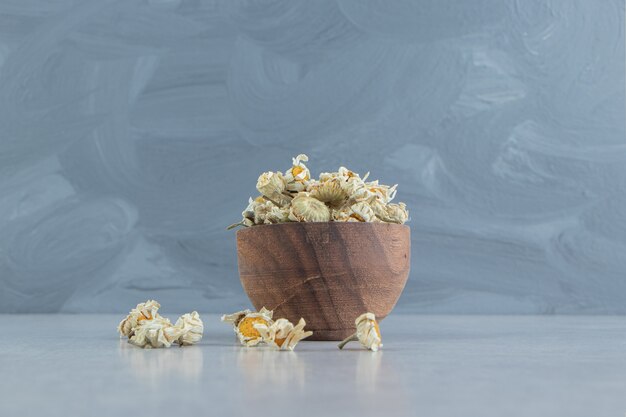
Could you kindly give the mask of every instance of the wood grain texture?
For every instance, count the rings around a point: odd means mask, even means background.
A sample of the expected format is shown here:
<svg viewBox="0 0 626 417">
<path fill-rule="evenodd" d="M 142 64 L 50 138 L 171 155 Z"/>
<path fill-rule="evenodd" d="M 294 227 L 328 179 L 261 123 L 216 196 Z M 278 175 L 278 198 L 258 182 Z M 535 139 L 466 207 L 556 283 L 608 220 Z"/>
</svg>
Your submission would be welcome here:
<svg viewBox="0 0 626 417">
<path fill-rule="evenodd" d="M 259 309 L 264 306 L 274 311 L 275 317 L 284 317 L 295 323 L 301 316 L 307 321 L 307 329 L 314 331 L 311 340 L 340 340 L 355 331 L 354 321 L 357 316 L 365 312 L 373 312 L 380 320 L 388 315 L 395 305 L 406 283 L 410 268 L 410 229 L 405 225 L 369 223 L 290 223 L 250 227 L 237 231 L 237 242 L 239 275 L 244 289 L 255 307 Z"/>
</svg>

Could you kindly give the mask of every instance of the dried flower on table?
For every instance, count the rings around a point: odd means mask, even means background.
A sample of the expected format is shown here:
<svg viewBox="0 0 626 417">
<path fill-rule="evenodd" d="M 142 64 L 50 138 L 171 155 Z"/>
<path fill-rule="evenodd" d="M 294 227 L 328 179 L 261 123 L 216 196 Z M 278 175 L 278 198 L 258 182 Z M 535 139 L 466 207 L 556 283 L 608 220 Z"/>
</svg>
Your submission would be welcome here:
<svg viewBox="0 0 626 417">
<path fill-rule="evenodd" d="M 241 344 L 247 347 L 252 347 L 257 345 L 264 340 L 258 330 L 253 326 L 256 324 L 261 324 L 269 326 L 273 323 L 272 317 L 274 312 L 263 307 L 260 311 L 256 312 L 245 310 L 228 315 L 223 315 L 221 319 L 223 321 L 232 324 L 234 331 L 238 338 Z"/>
<path fill-rule="evenodd" d="M 138 304 L 118 326 L 118 331 L 121 335 L 129 338 L 129 343 L 144 348 L 156 348 L 169 347 L 174 343 L 181 345 L 191 345 L 200 341 L 203 334 L 203 324 L 198 313 L 196 312 L 185 314 L 178 319 L 174 326 L 168 319 L 161 316 L 157 312 L 160 307 L 159 303 L 153 300 L 150 300 L 143 303 Z"/>
<path fill-rule="evenodd" d="M 363 347 L 372 351 L 376 351 L 383 346 L 379 327 L 374 314 L 369 312 L 361 315 L 355 320 L 357 330 L 356 333 L 343 340 L 339 345 L 339 349 L 343 349 L 344 346 L 351 341 L 359 341 Z"/>
<path fill-rule="evenodd" d="M 129 342 L 136 346 L 144 348 L 155 348 L 170 347 L 180 336 L 180 329 L 173 327 L 169 320 L 162 317 L 157 317 L 153 319 L 141 321 L 134 329 L 133 335 L 130 337 Z"/>
<path fill-rule="evenodd" d="M 397 185 L 390 186 L 381 184 L 376 180 L 367 182 L 369 172 L 363 177 L 345 167 L 340 167 L 338 171 L 321 173 L 318 180 L 311 179 L 309 170 L 304 163 L 308 161 L 308 156 L 301 154 L 293 158 L 292 165 L 285 173 L 268 171 L 260 175 L 257 182 L 257 188 L 261 195 L 254 199 L 250 198 L 248 206 L 242 213 L 242 220 L 228 227 L 229 229 L 239 226 L 249 227 L 258 225 L 291 222 L 326 222 L 330 221 L 351 222 L 382 222 L 403 224 L 410 218 L 404 203 L 395 204 L 391 203 L 397 191 Z"/>
<path fill-rule="evenodd" d="M 373 313 L 364 313 L 355 320 L 357 330 L 356 334 L 359 341 L 364 347 L 373 351 L 377 351 L 382 345 L 382 340 L 379 326 Z"/>
<path fill-rule="evenodd" d="M 183 346 L 196 344 L 203 338 L 203 323 L 199 315 L 196 311 L 180 316 L 174 326 L 182 332 L 175 342 Z"/>
<path fill-rule="evenodd" d="M 118 326 L 118 331 L 122 336 L 131 337 L 133 333 L 133 329 L 137 327 L 138 323 L 144 320 L 151 320 L 160 317 L 157 310 L 160 308 L 160 304 L 154 300 L 149 300 L 143 303 L 139 303 L 134 309 L 132 309 L 125 319 L 120 322 Z"/>
<path fill-rule="evenodd" d="M 252 311 L 248 309 L 240 311 L 230 314 L 221 316 L 221 321 L 227 323 L 231 324 L 235 327 L 238 325 L 241 320 L 242 319 L 247 315 L 252 313 Z"/>
<path fill-rule="evenodd" d="M 254 328 L 259 332 L 265 343 L 279 350 L 293 350 L 299 341 L 312 335 L 313 331 L 303 331 L 306 324 L 305 320 L 301 318 L 297 325 L 295 326 L 287 319 L 282 318 L 275 321 L 273 324 L 269 325 L 258 323 L 254 324 Z"/>
</svg>

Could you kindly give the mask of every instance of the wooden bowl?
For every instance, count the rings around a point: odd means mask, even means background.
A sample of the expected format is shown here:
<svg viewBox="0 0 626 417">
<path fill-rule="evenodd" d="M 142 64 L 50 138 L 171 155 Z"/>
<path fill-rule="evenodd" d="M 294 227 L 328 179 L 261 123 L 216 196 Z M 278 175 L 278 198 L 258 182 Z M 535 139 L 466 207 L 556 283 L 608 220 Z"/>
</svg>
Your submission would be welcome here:
<svg viewBox="0 0 626 417">
<path fill-rule="evenodd" d="M 309 340 L 341 340 L 355 331 L 354 319 L 364 312 L 372 312 L 381 320 L 391 312 L 402 292 L 408 277 L 410 266 L 410 228 L 404 225 L 381 223 L 355 223 L 326 222 L 322 223 L 288 223 L 257 226 L 241 229 L 237 233 L 238 264 L 241 283 L 256 310 L 264 306 L 274 311 L 274 318 L 286 318 L 295 323 L 302 317 L 307 321 L 306 329 L 315 332 Z"/>
</svg>

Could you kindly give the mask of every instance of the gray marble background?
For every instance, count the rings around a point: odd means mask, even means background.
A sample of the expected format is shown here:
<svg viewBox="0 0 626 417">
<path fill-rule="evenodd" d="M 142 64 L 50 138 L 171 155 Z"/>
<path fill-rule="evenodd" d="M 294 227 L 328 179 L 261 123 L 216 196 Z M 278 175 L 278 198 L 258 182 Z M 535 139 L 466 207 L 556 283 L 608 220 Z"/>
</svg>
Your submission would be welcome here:
<svg viewBox="0 0 626 417">
<path fill-rule="evenodd" d="M 624 1 L 606 0 L 281 0 L 251 1 L 155 0 L 144 1 L 0 0 L 0 312 L 119 312 L 151 296 L 170 310 L 228 311 L 247 302 L 237 277 L 234 233 L 223 228 L 239 218 L 261 170 L 287 170 L 292 155 L 308 153 L 314 173 L 343 165 L 399 187 L 398 198 L 412 209 L 413 261 L 411 277 L 398 310 L 435 313 L 626 313 L 626 171 Z"/>
</svg>

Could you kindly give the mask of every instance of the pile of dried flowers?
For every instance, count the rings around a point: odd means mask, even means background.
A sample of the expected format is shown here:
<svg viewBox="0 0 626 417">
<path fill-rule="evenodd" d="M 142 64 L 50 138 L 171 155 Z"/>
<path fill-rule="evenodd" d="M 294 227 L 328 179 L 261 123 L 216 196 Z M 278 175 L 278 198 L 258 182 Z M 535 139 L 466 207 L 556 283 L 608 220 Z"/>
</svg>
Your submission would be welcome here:
<svg viewBox="0 0 626 417">
<path fill-rule="evenodd" d="M 156 348 L 169 347 L 174 343 L 182 346 L 196 344 L 202 339 L 203 333 L 203 323 L 196 311 L 182 315 L 173 326 L 170 320 L 161 316 L 158 312 L 160 304 L 153 299 L 137 305 L 118 326 L 118 331 L 121 336 L 128 337 L 129 343 L 144 348 Z"/>
<path fill-rule="evenodd" d="M 337 172 L 321 173 L 318 180 L 311 179 L 310 172 L 304 163 L 308 161 L 308 156 L 301 154 L 293 158 L 292 165 L 284 174 L 280 172 L 265 172 L 259 176 L 256 187 L 261 194 L 254 199 L 250 198 L 248 206 L 242 213 L 243 218 L 241 222 L 233 224 L 228 228 L 288 222 L 382 222 L 404 224 L 409 216 L 405 203 L 391 203 L 396 193 L 397 185 L 389 186 L 381 184 L 377 181 L 366 181 L 369 173 L 362 178 L 356 173 L 344 167 L 340 167 Z"/>
</svg>

